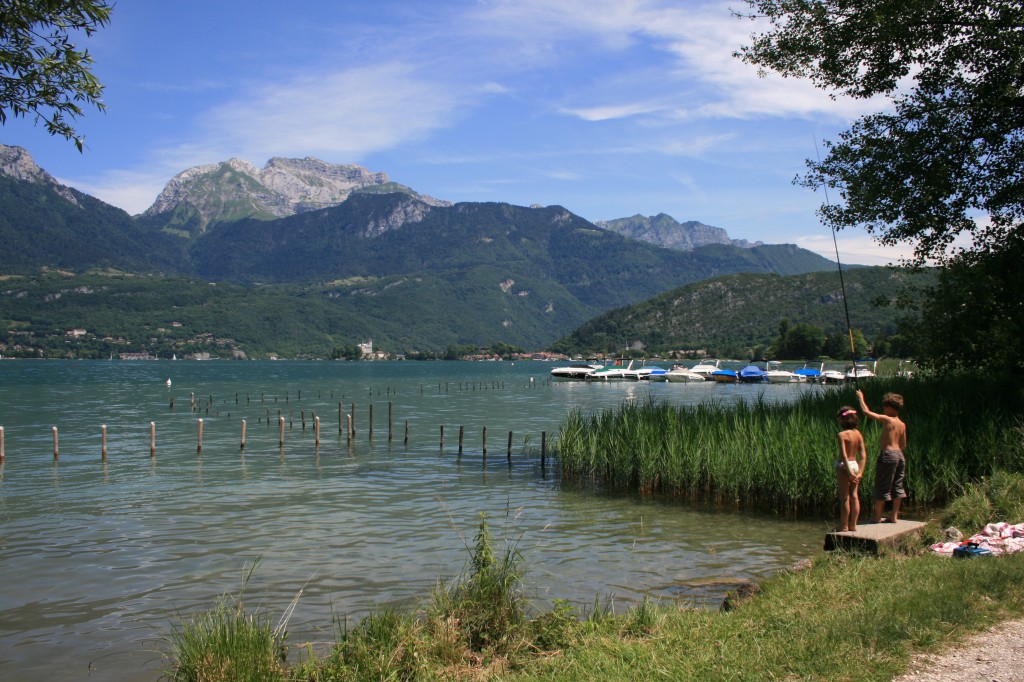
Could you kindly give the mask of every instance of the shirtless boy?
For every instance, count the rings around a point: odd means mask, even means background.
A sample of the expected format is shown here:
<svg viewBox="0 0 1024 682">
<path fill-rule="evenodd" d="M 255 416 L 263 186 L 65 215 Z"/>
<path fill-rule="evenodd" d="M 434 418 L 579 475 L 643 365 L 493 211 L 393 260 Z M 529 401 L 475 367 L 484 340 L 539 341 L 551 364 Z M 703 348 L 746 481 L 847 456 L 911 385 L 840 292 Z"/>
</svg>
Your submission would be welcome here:
<svg viewBox="0 0 1024 682">
<path fill-rule="evenodd" d="M 866 417 L 881 422 L 882 426 L 879 442 L 880 452 L 876 464 L 874 492 L 874 523 L 886 522 L 897 523 L 901 503 L 906 494 L 903 486 L 905 475 L 906 424 L 898 417 L 903 405 L 903 398 L 899 394 L 887 393 L 882 398 L 883 414 L 874 413 L 867 406 L 862 392 L 857 389 L 856 394 L 859 401 L 861 410 Z M 882 518 L 885 502 L 892 500 L 892 517 Z"/>
</svg>

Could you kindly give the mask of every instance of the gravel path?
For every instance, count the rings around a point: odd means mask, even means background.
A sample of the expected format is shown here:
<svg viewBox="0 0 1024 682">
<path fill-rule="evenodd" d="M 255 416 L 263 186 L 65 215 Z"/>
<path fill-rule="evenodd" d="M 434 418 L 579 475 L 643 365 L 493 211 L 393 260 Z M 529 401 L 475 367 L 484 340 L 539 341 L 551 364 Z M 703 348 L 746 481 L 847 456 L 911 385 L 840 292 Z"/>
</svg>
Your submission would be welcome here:
<svg viewBox="0 0 1024 682">
<path fill-rule="evenodd" d="M 917 656 L 912 664 L 908 673 L 896 679 L 895 682 L 932 682 L 973 681 L 1000 682 L 1024 681 L 1024 619 L 1003 623 L 985 632 L 972 636 L 954 648 L 939 653 Z"/>
</svg>

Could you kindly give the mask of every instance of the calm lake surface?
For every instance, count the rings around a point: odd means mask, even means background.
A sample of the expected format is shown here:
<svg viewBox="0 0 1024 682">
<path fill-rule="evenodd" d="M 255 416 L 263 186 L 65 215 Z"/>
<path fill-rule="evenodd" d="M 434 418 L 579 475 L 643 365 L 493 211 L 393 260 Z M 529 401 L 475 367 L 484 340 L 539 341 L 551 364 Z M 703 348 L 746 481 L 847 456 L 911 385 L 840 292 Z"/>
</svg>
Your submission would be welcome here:
<svg viewBox="0 0 1024 682">
<path fill-rule="evenodd" d="M 462 363 L 1 361 L 0 416 L 6 457 L 0 472 L 0 680 L 155 680 L 166 667 L 167 637 L 182 616 L 213 606 L 220 594 L 238 592 L 248 567 L 260 561 L 246 588 L 245 603 L 263 607 L 275 621 L 302 589 L 289 629 L 289 643 L 332 641 L 332 617 L 356 622 L 375 605 L 410 603 L 426 596 L 438 580 L 458 576 L 466 566 L 481 511 L 486 514 L 499 551 L 513 544 L 523 557 L 528 591 L 542 606 L 563 597 L 583 607 L 612 597 L 620 611 L 647 596 L 714 606 L 737 580 L 760 579 L 820 550 L 827 520 L 797 520 L 692 510 L 685 505 L 562 489 L 552 462 L 540 468 L 541 432 L 548 432 L 549 446 L 569 409 L 595 411 L 650 397 L 680 403 L 748 399 L 788 400 L 815 387 L 549 382 L 550 363 L 522 362 Z M 339 434 L 338 402 L 348 416 L 355 404 L 355 439 Z M 107 460 L 101 461 L 101 424 L 107 425 Z M 320 446 L 315 445 L 313 413 L 321 418 Z M 278 415 L 285 417 L 285 445 L 279 446 Z M 150 457 L 150 422 L 155 422 L 156 450 Z M 465 428 L 464 454 L 458 456 L 458 428 Z M 59 457 L 55 462 L 52 426 L 58 427 Z M 246 448 L 240 449 L 242 419 L 247 421 Z M 506 456 L 509 430 L 513 432 L 512 462 Z M 482 432 L 486 426 L 488 453 L 482 457 Z M 202 451 L 198 452 L 199 418 L 203 420 Z M 394 436 L 389 440 L 389 403 Z"/>
</svg>

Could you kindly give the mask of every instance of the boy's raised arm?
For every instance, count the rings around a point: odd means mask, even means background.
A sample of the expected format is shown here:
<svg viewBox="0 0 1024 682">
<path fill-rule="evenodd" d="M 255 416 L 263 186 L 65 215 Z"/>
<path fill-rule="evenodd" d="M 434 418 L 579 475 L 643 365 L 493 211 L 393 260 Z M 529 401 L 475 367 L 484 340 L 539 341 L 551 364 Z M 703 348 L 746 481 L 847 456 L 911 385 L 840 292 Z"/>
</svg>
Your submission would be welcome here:
<svg viewBox="0 0 1024 682">
<path fill-rule="evenodd" d="M 868 417 L 875 420 L 882 421 L 886 419 L 885 415 L 872 412 L 867 406 L 862 391 L 858 389 L 854 392 L 858 399 L 862 412 Z"/>
</svg>

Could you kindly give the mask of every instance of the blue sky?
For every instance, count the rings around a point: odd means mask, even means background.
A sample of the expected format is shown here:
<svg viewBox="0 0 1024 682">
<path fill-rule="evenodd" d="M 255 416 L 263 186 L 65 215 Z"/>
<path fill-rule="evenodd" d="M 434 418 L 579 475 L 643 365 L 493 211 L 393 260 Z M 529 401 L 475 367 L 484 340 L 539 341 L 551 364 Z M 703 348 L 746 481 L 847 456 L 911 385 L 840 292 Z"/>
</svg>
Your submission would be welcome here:
<svg viewBox="0 0 1024 682">
<path fill-rule="evenodd" d="M 832 258 L 832 236 L 815 215 L 824 195 L 791 184 L 824 139 L 833 139 L 857 116 L 881 105 L 832 97 L 804 82 L 759 74 L 731 55 L 757 26 L 731 15 L 743 2 L 634 0 L 400 0 L 353 1 L 117 0 L 110 25 L 82 44 L 92 52 L 108 111 L 88 110 L 78 125 L 87 145 L 83 155 L 30 120 L 9 120 L 0 131 L 0 142 L 25 147 L 39 164 L 63 182 L 135 214 L 147 209 L 170 177 L 189 167 L 238 157 L 262 167 L 270 157 L 316 157 L 332 163 L 357 163 L 426 194 L 454 201 L 502 201 L 520 205 L 559 204 L 590 220 L 662 213 L 725 228 L 733 238 L 798 244 Z M 839 233 L 843 261 L 870 264 L 891 263 L 910 251 L 879 248 L 860 230 Z"/>
</svg>

